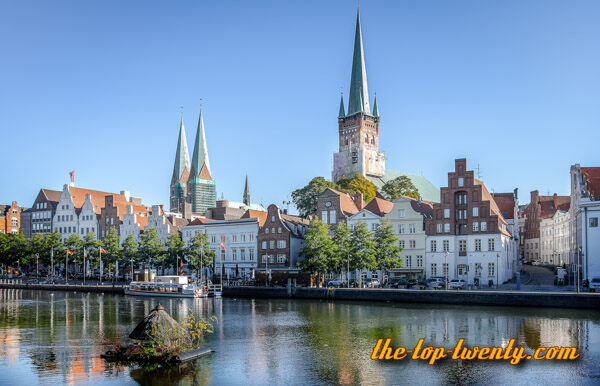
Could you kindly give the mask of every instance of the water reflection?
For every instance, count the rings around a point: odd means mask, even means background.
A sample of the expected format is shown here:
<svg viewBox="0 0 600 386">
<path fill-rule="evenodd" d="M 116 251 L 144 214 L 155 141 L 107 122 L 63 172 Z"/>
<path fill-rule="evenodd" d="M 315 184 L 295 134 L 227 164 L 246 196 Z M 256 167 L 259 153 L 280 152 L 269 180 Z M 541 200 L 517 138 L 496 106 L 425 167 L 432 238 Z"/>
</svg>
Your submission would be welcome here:
<svg viewBox="0 0 600 386">
<path fill-rule="evenodd" d="M 151 382 L 193 384 L 263 384 L 267 382 L 297 384 L 480 383 L 505 382 L 517 376 L 520 383 L 565 380 L 571 383 L 592 383 L 600 378 L 600 312 L 575 310 L 403 305 L 358 303 L 336 303 L 294 300 L 182 299 L 129 297 L 103 294 L 48 292 L 1 289 L 0 294 L 0 385 L 19 378 L 24 383 L 94 383 L 109 382 L 146 384 Z M 175 369 L 133 369 L 105 364 L 99 356 L 111 341 L 124 339 L 140 320 L 160 302 L 176 320 L 183 320 L 191 311 L 207 318 L 215 314 L 219 321 L 214 334 L 207 339 L 206 345 L 216 351 L 214 355 Z M 444 361 L 432 367 L 415 361 L 383 363 L 370 360 L 371 351 L 377 338 L 392 337 L 393 345 L 414 346 L 421 337 L 434 346 L 453 347 L 458 339 L 464 338 L 469 346 L 484 345 L 505 346 L 512 337 L 531 350 L 541 346 L 578 346 L 583 358 L 575 363 L 528 363 L 515 367 L 502 363 Z"/>
</svg>

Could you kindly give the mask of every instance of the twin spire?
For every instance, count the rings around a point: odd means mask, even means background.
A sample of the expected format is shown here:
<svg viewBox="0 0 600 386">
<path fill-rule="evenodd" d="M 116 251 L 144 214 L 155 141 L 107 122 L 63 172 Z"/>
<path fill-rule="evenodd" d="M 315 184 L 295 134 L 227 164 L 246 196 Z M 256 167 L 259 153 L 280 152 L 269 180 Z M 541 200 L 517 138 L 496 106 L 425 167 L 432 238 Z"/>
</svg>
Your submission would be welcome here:
<svg viewBox="0 0 600 386">
<path fill-rule="evenodd" d="M 184 125 L 182 116 L 180 123 L 180 128 L 173 173 L 175 180 L 179 181 L 184 175 L 186 170 L 189 174 L 190 180 L 195 178 L 212 179 L 210 175 L 210 168 L 206 142 L 204 126 L 203 122 L 202 111 L 200 110 L 199 118 L 191 164 L 190 161 Z"/>
<path fill-rule="evenodd" d="M 366 70 L 364 55 L 364 48 L 362 39 L 362 35 L 359 10 L 357 14 L 355 36 L 350 89 L 347 116 L 344 112 L 343 96 L 340 105 L 339 117 L 349 116 L 360 112 L 378 117 L 377 101 L 375 96 L 373 110 L 370 109 Z"/>
</svg>

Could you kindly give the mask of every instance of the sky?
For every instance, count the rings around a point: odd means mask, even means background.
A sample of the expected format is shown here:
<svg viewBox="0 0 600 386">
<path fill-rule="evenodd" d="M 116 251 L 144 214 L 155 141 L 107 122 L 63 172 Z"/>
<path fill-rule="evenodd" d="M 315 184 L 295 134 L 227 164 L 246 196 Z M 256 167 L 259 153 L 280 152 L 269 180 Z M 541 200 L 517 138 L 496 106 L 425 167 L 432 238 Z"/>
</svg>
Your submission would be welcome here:
<svg viewBox="0 0 600 386">
<path fill-rule="evenodd" d="M 74 169 L 76 186 L 112 192 L 127 190 L 147 204 L 168 204 L 181 108 L 191 154 L 200 106 L 202 104 L 212 176 L 216 180 L 218 197 L 241 202 L 246 172 L 253 202 L 279 205 L 316 175 L 329 178 L 338 141 L 337 118 L 341 88 L 348 95 L 357 5 L 355 1 L 12 1 L 0 0 L 0 123 L 3 165 L 0 172 L 0 202 L 31 206 L 40 188 L 61 190 Z M 569 165 L 600 166 L 600 1 L 512 1 L 446 0 L 404 1 L 363 0 L 360 5 L 369 92 L 377 97 L 380 114 L 380 149 L 386 153 L 386 169 L 425 175 L 436 187 L 445 186 L 455 158 L 467 158 L 468 169 L 479 167 L 481 178 L 492 192 L 509 192 L 518 186 L 520 203 L 528 202 L 530 190 L 569 195 Z"/>
</svg>

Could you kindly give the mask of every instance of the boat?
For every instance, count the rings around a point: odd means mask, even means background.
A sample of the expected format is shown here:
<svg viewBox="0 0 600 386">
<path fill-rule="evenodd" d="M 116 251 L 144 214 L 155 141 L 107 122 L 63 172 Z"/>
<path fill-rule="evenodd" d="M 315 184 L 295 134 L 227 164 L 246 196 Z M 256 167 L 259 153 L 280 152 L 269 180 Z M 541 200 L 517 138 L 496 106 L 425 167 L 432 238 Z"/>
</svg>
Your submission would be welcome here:
<svg viewBox="0 0 600 386">
<path fill-rule="evenodd" d="M 155 276 L 153 281 L 133 281 L 125 288 L 124 293 L 128 295 L 147 296 L 173 297 L 188 298 L 206 297 L 210 295 L 208 290 L 189 283 L 189 278 L 186 276 Z"/>
</svg>

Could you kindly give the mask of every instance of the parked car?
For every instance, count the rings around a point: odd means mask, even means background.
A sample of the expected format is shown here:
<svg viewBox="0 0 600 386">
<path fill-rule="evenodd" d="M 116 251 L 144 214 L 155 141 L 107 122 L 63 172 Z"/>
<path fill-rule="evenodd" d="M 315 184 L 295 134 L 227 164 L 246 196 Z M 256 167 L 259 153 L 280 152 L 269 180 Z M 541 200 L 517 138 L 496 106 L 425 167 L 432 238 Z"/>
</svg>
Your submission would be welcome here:
<svg viewBox="0 0 600 386">
<path fill-rule="evenodd" d="M 433 289 L 444 289 L 446 283 L 445 278 L 433 277 L 432 277 L 427 280 L 427 286 Z"/>
<path fill-rule="evenodd" d="M 462 279 L 454 279 L 449 281 L 449 288 L 452 289 L 465 289 L 466 287 L 466 281 Z"/>
<path fill-rule="evenodd" d="M 589 291 L 592 292 L 600 292 L 600 277 L 593 277 L 589 283 Z"/>
<path fill-rule="evenodd" d="M 426 288 L 427 284 L 427 283 L 420 279 L 409 279 L 407 283 L 407 288 L 424 289 Z"/>
<path fill-rule="evenodd" d="M 332 280 L 327 283 L 327 287 L 336 287 L 334 288 L 346 287 L 347 285 L 345 281 L 341 281 L 340 279 L 335 279 L 333 280 Z"/>
<path fill-rule="evenodd" d="M 381 284 L 378 279 L 372 278 L 365 280 L 365 286 L 368 288 L 376 288 L 380 287 Z"/>
<path fill-rule="evenodd" d="M 406 288 L 407 284 L 407 282 L 406 278 L 402 278 L 404 277 L 400 278 L 395 278 L 391 279 L 388 283 L 388 287 L 391 288 Z"/>
</svg>

